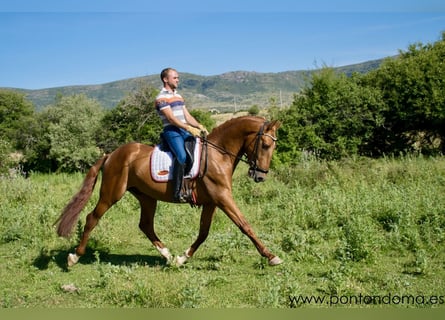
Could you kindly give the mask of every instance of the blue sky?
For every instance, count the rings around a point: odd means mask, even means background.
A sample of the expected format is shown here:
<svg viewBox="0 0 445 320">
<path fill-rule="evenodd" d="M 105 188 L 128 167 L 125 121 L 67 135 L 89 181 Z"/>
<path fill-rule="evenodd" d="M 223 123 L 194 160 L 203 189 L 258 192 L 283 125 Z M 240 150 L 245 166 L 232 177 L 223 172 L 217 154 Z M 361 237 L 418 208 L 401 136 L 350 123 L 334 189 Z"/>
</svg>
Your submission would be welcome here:
<svg viewBox="0 0 445 320">
<path fill-rule="evenodd" d="M 11 87 L 37 89 L 70 85 L 99 84 L 129 78 L 159 73 L 162 68 L 172 66 L 180 71 L 203 75 L 213 75 L 240 70 L 263 72 L 274 72 L 315 69 L 324 65 L 339 66 L 377 59 L 397 54 L 399 49 L 406 50 L 409 45 L 417 42 L 430 43 L 440 40 L 445 27 L 445 2 L 441 0 L 346 1 L 312 0 L 301 1 L 291 0 L 229 0 L 219 1 L 177 0 L 163 1 L 125 0 L 75 0 L 15 0 L 8 4 L 0 3 L 0 87 Z"/>
</svg>

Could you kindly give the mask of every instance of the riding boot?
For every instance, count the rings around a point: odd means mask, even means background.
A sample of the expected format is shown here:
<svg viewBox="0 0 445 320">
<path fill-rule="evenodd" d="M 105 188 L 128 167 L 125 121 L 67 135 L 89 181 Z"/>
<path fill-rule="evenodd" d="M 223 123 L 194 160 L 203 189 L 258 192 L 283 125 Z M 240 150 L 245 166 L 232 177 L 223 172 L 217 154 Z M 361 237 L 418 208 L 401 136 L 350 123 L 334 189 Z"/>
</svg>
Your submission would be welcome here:
<svg viewBox="0 0 445 320">
<path fill-rule="evenodd" d="M 182 193 L 182 186 L 183 182 L 184 170 L 185 165 L 180 163 L 175 158 L 173 172 L 174 193 L 174 201 L 177 202 L 183 203 L 187 202 L 183 194 Z"/>
</svg>

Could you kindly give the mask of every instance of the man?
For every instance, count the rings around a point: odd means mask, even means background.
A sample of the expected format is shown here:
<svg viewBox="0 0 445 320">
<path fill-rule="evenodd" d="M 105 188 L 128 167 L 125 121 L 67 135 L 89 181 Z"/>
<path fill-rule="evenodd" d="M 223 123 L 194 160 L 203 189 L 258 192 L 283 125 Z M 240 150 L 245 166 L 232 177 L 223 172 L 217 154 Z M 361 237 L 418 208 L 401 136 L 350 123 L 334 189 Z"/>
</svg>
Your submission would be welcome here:
<svg viewBox="0 0 445 320">
<path fill-rule="evenodd" d="M 167 68 L 161 71 L 160 76 L 164 86 L 156 98 L 155 106 L 163 124 L 163 129 L 162 136 L 169 147 L 174 156 L 173 174 L 174 192 L 174 202 L 186 202 L 185 196 L 181 193 L 184 173 L 185 162 L 186 162 L 185 140 L 193 136 L 200 136 L 201 131 L 208 132 L 188 111 L 185 105 L 184 99 L 176 92 L 179 82 L 179 76 L 177 71 L 172 68 Z"/>
</svg>

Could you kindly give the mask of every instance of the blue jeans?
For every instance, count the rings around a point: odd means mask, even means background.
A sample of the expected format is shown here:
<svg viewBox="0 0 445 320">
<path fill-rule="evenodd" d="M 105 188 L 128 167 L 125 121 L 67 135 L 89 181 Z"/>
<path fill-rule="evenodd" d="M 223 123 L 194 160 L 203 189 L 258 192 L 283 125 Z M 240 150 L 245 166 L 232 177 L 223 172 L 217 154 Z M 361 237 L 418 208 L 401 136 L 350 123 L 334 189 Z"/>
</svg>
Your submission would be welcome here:
<svg viewBox="0 0 445 320">
<path fill-rule="evenodd" d="M 186 152 L 185 150 L 184 141 L 188 138 L 193 136 L 187 131 L 172 125 L 164 128 L 162 135 L 164 139 L 168 145 L 171 151 L 181 165 L 184 165 L 186 161 Z"/>
</svg>

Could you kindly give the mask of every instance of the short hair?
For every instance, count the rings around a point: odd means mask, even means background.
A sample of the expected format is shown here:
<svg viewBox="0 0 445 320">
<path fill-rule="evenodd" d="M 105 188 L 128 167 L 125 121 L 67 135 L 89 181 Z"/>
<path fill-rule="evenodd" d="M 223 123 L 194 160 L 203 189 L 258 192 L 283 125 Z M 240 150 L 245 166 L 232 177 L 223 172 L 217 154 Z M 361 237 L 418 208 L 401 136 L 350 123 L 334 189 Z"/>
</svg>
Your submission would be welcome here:
<svg viewBox="0 0 445 320">
<path fill-rule="evenodd" d="M 161 72 L 160 77 L 162 82 L 164 83 L 164 80 L 163 79 L 168 76 L 168 72 L 171 71 L 177 71 L 173 68 L 167 67 L 169 68 L 164 68 Z"/>
</svg>

